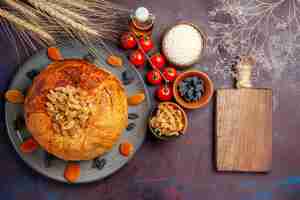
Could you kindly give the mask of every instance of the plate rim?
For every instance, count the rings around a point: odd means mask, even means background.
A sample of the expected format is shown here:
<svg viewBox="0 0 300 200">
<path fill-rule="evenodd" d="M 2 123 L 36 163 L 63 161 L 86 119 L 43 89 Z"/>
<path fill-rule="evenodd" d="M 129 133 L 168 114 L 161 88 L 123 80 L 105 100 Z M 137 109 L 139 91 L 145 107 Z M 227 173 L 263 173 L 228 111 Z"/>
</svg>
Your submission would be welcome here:
<svg viewBox="0 0 300 200">
<path fill-rule="evenodd" d="M 106 175 L 99 178 L 89 179 L 91 180 L 85 181 L 80 181 L 72 183 L 69 182 L 63 178 L 61 179 L 56 178 L 51 176 L 44 171 L 33 165 L 23 156 L 22 156 L 17 144 L 16 143 L 11 134 L 9 129 L 8 118 L 9 118 L 7 112 L 9 102 L 5 101 L 4 107 L 5 117 L 5 124 L 6 132 L 13 147 L 18 156 L 26 163 L 26 165 L 34 171 L 38 173 L 51 180 L 57 181 L 62 183 L 75 185 L 76 184 L 86 184 L 98 181 L 100 181 L 111 176 L 117 172 L 127 164 L 131 161 L 134 156 L 141 147 L 145 140 L 146 136 L 145 137 L 144 136 L 141 143 L 136 149 L 134 155 L 130 156 L 126 161 L 126 162 L 121 163 L 114 171 Z M 30 61 L 40 56 L 44 51 L 44 53 L 48 50 L 44 48 L 37 52 L 20 65 L 10 80 L 9 86 L 8 86 L 7 90 L 13 89 L 12 87 L 14 83 L 16 80 L 15 78 Z M 146 101 L 149 107 L 147 111 L 146 116 L 148 116 L 152 107 L 152 105 L 149 91 L 148 90 L 146 83 L 145 83 L 143 78 L 139 71 L 129 62 L 129 63 L 128 67 L 134 70 L 142 84 L 145 92 Z M 75 44 L 71 42 L 70 44 L 68 43 L 65 45 L 59 45 L 55 47 L 59 48 L 65 48 L 70 47 Z M 78 46 L 81 48 L 86 48 L 86 46 Z M 97 46 L 97 48 L 103 48 L 98 46 Z M 99 67 L 96 63 L 95 66 Z M 147 130 L 145 134 L 146 135 L 147 134 Z"/>
</svg>

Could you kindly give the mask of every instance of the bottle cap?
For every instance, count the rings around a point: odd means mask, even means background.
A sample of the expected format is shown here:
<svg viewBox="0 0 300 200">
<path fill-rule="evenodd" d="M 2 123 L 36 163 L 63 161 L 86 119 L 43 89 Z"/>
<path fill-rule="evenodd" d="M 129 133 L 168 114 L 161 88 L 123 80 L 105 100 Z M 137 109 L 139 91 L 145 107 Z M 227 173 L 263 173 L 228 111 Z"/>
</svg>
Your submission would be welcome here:
<svg viewBox="0 0 300 200">
<path fill-rule="evenodd" d="M 147 8 L 143 7 L 140 7 L 136 9 L 135 13 L 135 17 L 138 21 L 144 23 L 142 22 L 146 22 L 149 18 L 150 16 L 150 14 Z"/>
</svg>

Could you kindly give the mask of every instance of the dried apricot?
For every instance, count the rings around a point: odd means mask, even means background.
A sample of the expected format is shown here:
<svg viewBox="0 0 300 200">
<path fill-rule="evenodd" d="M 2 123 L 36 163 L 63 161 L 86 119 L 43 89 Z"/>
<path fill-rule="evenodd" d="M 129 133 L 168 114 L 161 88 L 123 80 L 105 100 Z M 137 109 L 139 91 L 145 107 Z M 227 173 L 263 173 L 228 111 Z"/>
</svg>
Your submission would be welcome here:
<svg viewBox="0 0 300 200">
<path fill-rule="evenodd" d="M 113 55 L 111 55 L 107 57 L 107 63 L 115 67 L 122 67 L 123 63 L 122 59 L 120 57 Z"/>
<path fill-rule="evenodd" d="M 47 52 L 49 59 L 53 60 L 54 61 L 58 61 L 63 59 L 63 58 L 58 48 L 54 47 L 49 47 L 47 51 Z"/>
<path fill-rule="evenodd" d="M 80 165 L 77 163 L 68 163 L 65 169 L 64 174 L 65 179 L 70 182 L 73 183 L 80 177 Z"/>
<path fill-rule="evenodd" d="M 137 105 L 144 101 L 145 97 L 145 94 L 141 92 L 142 93 L 138 93 L 130 97 L 129 96 L 127 100 L 129 105 Z"/>
<path fill-rule="evenodd" d="M 30 138 L 26 140 L 20 145 L 20 148 L 21 152 L 26 153 L 31 153 L 35 151 L 39 146 L 37 142 L 32 138 Z"/>
<path fill-rule="evenodd" d="M 5 96 L 6 100 L 12 103 L 23 103 L 25 98 L 24 97 L 24 96 L 21 91 L 13 89 L 14 90 L 8 90 L 5 94 Z"/>
<path fill-rule="evenodd" d="M 120 144 L 119 148 L 120 154 L 127 157 L 133 152 L 134 148 L 132 144 L 128 142 L 123 142 L 125 143 Z"/>
</svg>

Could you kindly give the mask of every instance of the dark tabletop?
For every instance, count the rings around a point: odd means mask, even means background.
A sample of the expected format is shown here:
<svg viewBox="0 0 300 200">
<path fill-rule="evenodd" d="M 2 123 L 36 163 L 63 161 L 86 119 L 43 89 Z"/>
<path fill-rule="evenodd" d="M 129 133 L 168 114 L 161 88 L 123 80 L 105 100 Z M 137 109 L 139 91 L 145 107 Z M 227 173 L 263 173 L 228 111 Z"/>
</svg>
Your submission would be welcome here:
<svg viewBox="0 0 300 200">
<path fill-rule="evenodd" d="M 298 136 L 300 129 L 300 94 L 299 89 L 300 84 L 299 65 L 290 65 L 281 72 L 280 78 L 272 78 L 272 71 L 264 79 L 256 82 L 257 86 L 272 87 L 274 92 L 273 135 L 273 160 L 272 171 L 267 174 L 233 173 L 220 173 L 215 171 L 213 160 L 213 123 L 214 107 L 212 101 L 206 108 L 189 112 L 190 125 L 185 136 L 175 141 L 169 142 L 158 142 L 148 138 L 130 163 L 112 176 L 104 180 L 90 184 L 76 185 L 67 185 L 50 180 L 33 171 L 18 157 L 9 140 L 5 128 L 3 114 L 3 101 L 1 101 L 0 146 L 0 199 L 11 200 L 21 199 L 72 200 L 86 199 L 117 200 L 225 200 L 300 200 L 300 156 Z M 209 34 L 213 34 L 208 25 L 208 10 L 215 6 L 216 1 L 204 0 L 153 0 L 149 1 L 143 0 L 119 1 L 133 8 L 140 5 L 144 5 L 157 15 L 154 37 L 158 40 L 165 28 L 179 20 L 188 20 L 205 28 Z M 5 91 L 17 68 L 14 50 L 2 36 L 0 40 L 0 87 L 1 93 Z M 209 67 L 208 72 L 217 88 L 231 85 L 231 81 L 215 75 Z M 206 55 L 202 61 L 200 66 L 210 66 L 215 59 L 214 55 Z"/>
</svg>

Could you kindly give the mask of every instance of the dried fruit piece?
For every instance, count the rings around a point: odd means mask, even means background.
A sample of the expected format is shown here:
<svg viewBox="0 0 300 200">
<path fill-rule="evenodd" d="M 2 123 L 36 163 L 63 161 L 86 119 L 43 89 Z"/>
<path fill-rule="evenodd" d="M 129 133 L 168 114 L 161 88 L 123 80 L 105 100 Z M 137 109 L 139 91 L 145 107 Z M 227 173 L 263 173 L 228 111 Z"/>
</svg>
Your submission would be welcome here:
<svg viewBox="0 0 300 200">
<path fill-rule="evenodd" d="M 19 131 L 25 128 L 26 127 L 25 122 L 25 120 L 23 116 L 19 115 L 18 115 L 14 121 L 14 130 L 19 130 Z"/>
<path fill-rule="evenodd" d="M 128 100 L 128 104 L 131 105 L 137 105 L 144 101 L 145 97 L 145 94 L 141 92 L 139 93 L 138 93 L 132 96 L 127 99 Z"/>
<path fill-rule="evenodd" d="M 51 167 L 51 162 L 54 158 L 54 156 L 53 155 L 48 153 L 49 152 L 44 152 L 44 157 L 43 155 L 44 160 L 44 164 L 45 168 L 47 168 Z"/>
<path fill-rule="evenodd" d="M 94 167 L 95 167 L 99 170 L 103 169 L 103 167 L 104 167 L 106 163 L 106 159 L 103 158 L 103 159 L 96 158 L 94 161 Z"/>
<path fill-rule="evenodd" d="M 123 73 L 122 71 L 122 80 L 124 85 L 128 85 L 132 83 L 133 82 L 135 78 L 133 73 L 131 71 L 127 70 L 126 69 Z"/>
<path fill-rule="evenodd" d="M 21 152 L 26 153 L 31 153 L 37 149 L 39 145 L 38 144 L 33 138 L 30 138 L 28 139 L 21 144 L 20 147 Z"/>
<path fill-rule="evenodd" d="M 58 48 L 54 47 L 49 47 L 47 51 L 47 52 L 49 59 L 53 60 L 54 61 L 58 61 L 63 59 L 63 58 Z"/>
<path fill-rule="evenodd" d="M 136 124 L 135 123 L 131 123 L 127 126 L 126 130 L 129 131 L 133 130 L 136 126 Z"/>
<path fill-rule="evenodd" d="M 132 80 L 126 79 L 128 80 L 123 80 L 123 83 L 124 85 L 128 85 L 132 83 L 134 81 Z"/>
<path fill-rule="evenodd" d="M 133 152 L 134 148 L 132 144 L 128 142 L 123 142 L 125 143 L 120 144 L 119 148 L 120 154 L 127 157 Z"/>
<path fill-rule="evenodd" d="M 14 90 L 8 90 L 5 94 L 5 96 L 6 100 L 12 103 L 23 103 L 25 98 L 24 97 L 24 96 L 21 91 L 13 89 Z"/>
<path fill-rule="evenodd" d="M 34 69 L 26 73 L 26 76 L 31 80 L 33 80 L 39 73 L 39 71 Z"/>
<path fill-rule="evenodd" d="M 65 169 L 64 174 L 65 179 L 70 182 L 73 183 L 80 177 L 80 165 L 77 163 L 68 163 Z"/>
<path fill-rule="evenodd" d="M 107 63 L 115 67 L 122 67 L 123 63 L 122 59 L 120 57 L 113 55 L 111 55 L 107 57 Z"/>
<path fill-rule="evenodd" d="M 128 115 L 128 119 L 133 120 L 138 118 L 140 116 L 138 114 L 134 113 L 129 113 Z"/>
</svg>

